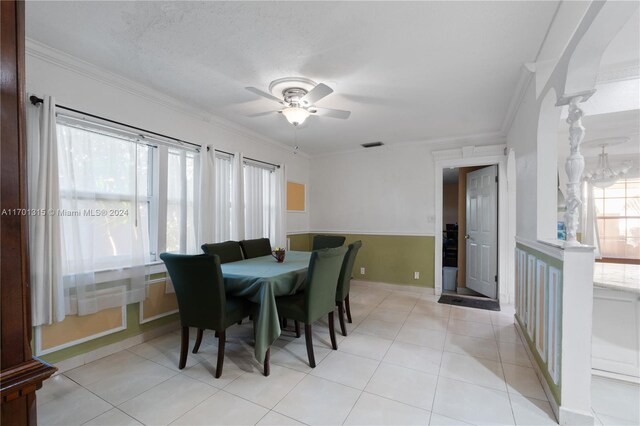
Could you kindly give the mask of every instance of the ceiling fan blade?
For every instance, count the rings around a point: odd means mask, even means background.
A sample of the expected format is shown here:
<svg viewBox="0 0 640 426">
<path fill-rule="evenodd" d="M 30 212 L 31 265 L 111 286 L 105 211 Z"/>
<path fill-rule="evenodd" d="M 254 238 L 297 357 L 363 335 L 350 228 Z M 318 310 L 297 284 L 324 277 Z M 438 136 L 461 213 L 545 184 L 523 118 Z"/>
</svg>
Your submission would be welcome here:
<svg viewBox="0 0 640 426">
<path fill-rule="evenodd" d="M 270 94 L 260 90 L 254 87 L 245 87 L 245 89 L 255 94 L 265 98 L 284 105 L 284 101 Z"/>
<path fill-rule="evenodd" d="M 257 113 L 246 115 L 246 117 L 259 117 L 268 115 L 281 112 L 280 110 L 274 110 L 272 111 L 268 111 Z"/>
<path fill-rule="evenodd" d="M 312 105 L 321 99 L 332 93 L 333 89 L 322 83 L 318 84 L 308 93 L 300 100 L 300 103 L 304 105 Z"/>
<path fill-rule="evenodd" d="M 312 108 L 317 112 L 314 114 L 340 119 L 348 119 L 351 113 L 350 111 L 334 109 L 314 107 Z"/>
</svg>

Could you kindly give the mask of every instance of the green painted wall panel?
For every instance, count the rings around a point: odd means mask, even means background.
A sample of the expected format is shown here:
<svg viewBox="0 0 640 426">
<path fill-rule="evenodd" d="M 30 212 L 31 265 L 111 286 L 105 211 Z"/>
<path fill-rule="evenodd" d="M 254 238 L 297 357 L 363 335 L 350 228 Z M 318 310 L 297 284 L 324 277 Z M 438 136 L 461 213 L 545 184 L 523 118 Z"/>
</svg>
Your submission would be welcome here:
<svg viewBox="0 0 640 426">
<path fill-rule="evenodd" d="M 431 236 L 366 235 L 362 234 L 335 234 L 346 236 L 346 245 L 359 239 L 364 243 L 355 262 L 353 277 L 358 280 L 427 287 L 434 287 L 434 253 L 435 237 Z M 301 250 L 305 247 L 310 251 L 314 234 L 307 234 L 306 243 L 302 235 L 290 235 L 296 239 L 296 249 L 291 239 L 291 250 Z M 419 280 L 414 280 L 414 272 L 420 272 Z M 365 275 L 360 274 L 360 267 L 365 267 Z"/>
<path fill-rule="evenodd" d="M 310 234 L 307 233 L 303 234 L 294 234 L 288 235 L 290 246 L 290 250 L 297 251 L 310 251 L 311 247 L 311 243 Z"/>
<path fill-rule="evenodd" d="M 139 324 L 139 304 L 135 303 L 127 306 L 127 328 L 124 330 L 60 350 L 40 357 L 43 360 L 50 363 L 54 363 L 86 353 L 104 346 L 118 342 L 137 335 L 157 327 L 174 322 L 178 321 L 179 318 L 177 313 L 143 324 Z"/>
</svg>

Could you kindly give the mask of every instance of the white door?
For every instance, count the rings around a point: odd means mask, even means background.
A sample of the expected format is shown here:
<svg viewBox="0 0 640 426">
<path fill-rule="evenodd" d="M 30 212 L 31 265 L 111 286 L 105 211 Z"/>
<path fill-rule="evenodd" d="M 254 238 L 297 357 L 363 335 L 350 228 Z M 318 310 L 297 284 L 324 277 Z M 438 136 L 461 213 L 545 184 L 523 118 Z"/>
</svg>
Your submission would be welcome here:
<svg viewBox="0 0 640 426">
<path fill-rule="evenodd" d="M 493 165 L 467 174 L 466 201 L 466 287 L 493 299 L 497 298 L 497 201 L 497 166 Z"/>
</svg>

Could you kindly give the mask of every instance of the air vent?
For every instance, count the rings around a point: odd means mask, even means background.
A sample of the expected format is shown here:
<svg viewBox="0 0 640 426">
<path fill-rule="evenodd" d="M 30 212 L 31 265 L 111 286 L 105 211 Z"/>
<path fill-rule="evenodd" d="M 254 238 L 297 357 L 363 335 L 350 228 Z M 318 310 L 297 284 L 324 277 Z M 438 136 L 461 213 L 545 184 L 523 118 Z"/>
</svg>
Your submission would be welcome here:
<svg viewBox="0 0 640 426">
<path fill-rule="evenodd" d="M 375 141 L 377 142 L 373 142 L 361 144 L 361 146 L 365 148 L 369 148 L 378 147 L 384 145 L 383 142 L 379 141 Z"/>
</svg>

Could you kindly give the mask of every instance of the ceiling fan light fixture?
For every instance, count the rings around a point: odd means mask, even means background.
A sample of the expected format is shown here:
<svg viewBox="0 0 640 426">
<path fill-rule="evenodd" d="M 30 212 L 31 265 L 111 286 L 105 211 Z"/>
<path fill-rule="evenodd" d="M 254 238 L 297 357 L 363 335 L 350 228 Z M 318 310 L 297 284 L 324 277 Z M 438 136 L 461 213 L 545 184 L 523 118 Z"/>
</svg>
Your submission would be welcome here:
<svg viewBox="0 0 640 426">
<path fill-rule="evenodd" d="M 299 107 L 288 107 L 284 109 L 283 108 L 282 113 L 289 122 L 295 126 L 302 124 L 310 115 L 309 111 L 303 108 Z"/>
</svg>

